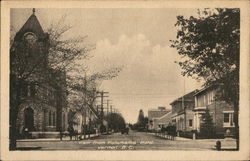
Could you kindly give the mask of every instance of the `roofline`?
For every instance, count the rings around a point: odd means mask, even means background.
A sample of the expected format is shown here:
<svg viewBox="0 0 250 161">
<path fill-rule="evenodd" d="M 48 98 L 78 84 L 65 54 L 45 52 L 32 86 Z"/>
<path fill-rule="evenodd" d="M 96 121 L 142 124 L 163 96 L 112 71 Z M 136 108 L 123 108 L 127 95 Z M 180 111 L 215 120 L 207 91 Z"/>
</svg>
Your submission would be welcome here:
<svg viewBox="0 0 250 161">
<path fill-rule="evenodd" d="M 201 93 L 202 92 L 203 92 L 210 88 L 221 85 L 223 84 L 213 84 L 215 85 L 211 85 L 203 88 L 197 91 L 194 95 L 195 96 Z"/>
<path fill-rule="evenodd" d="M 167 111 L 171 110 L 171 106 L 170 108 L 167 108 L 163 110 L 161 109 L 148 109 L 148 113 L 150 111 Z"/>
<path fill-rule="evenodd" d="M 176 102 L 182 101 L 179 99 L 182 99 L 182 97 L 186 98 L 184 97 L 192 93 L 193 92 L 197 91 L 197 89 L 194 90 L 188 93 L 183 95 L 184 96 L 179 97 L 169 104 L 171 105 L 175 103 Z M 185 100 L 184 99 L 184 101 L 185 101 Z M 190 100 L 189 99 L 189 101 L 190 101 Z"/>
<path fill-rule="evenodd" d="M 197 91 L 194 95 L 195 96 L 200 93 L 208 89 L 209 88 L 211 88 L 211 86 L 207 86 L 209 87 L 205 87 Z"/>
<path fill-rule="evenodd" d="M 167 115 L 170 114 L 172 114 L 172 111 L 169 112 L 158 118 L 156 119 L 161 119 Z"/>
</svg>

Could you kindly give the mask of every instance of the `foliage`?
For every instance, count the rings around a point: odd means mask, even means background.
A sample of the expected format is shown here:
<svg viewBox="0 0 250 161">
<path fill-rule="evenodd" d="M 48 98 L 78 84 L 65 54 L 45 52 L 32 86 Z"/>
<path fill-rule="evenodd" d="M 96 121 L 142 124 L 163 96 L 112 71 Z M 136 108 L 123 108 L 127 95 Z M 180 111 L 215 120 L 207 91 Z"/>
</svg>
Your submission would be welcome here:
<svg viewBox="0 0 250 161">
<path fill-rule="evenodd" d="M 205 112 L 202 116 L 202 120 L 200 128 L 200 132 L 201 136 L 204 136 L 206 138 L 213 138 L 215 135 L 215 129 L 212 117 L 211 116 L 208 109 L 207 108 Z"/>
<path fill-rule="evenodd" d="M 144 123 L 144 113 L 142 109 L 140 109 L 137 123 L 139 125 L 143 125 Z"/>
<path fill-rule="evenodd" d="M 110 129 L 114 130 L 116 132 L 120 131 L 125 128 L 126 124 L 124 119 L 122 115 L 117 113 L 112 113 L 108 114 L 105 118 L 105 120 L 109 121 L 108 122 L 108 125 Z"/>
<path fill-rule="evenodd" d="M 45 40 L 33 42 L 32 44 L 26 41 L 13 41 L 13 35 L 11 40 L 10 59 L 10 70 L 11 80 L 15 81 L 17 86 L 22 86 L 20 82 L 24 82 L 28 85 L 31 84 L 35 84 L 40 87 L 46 84 L 46 85 L 51 84 L 60 86 L 62 78 L 58 75 L 62 75 L 69 71 L 74 70 L 75 61 L 81 59 L 86 59 L 88 53 L 92 48 L 85 44 L 84 43 L 86 36 L 80 36 L 76 38 L 69 38 L 65 39 L 63 35 L 71 30 L 71 26 L 67 26 L 62 24 L 63 20 L 62 18 L 56 25 L 51 25 L 47 30 L 46 36 Z M 20 104 L 26 100 L 22 100 L 24 101 L 18 102 Z"/>
<path fill-rule="evenodd" d="M 175 26 L 178 27 L 176 40 L 171 40 L 172 44 L 171 47 L 176 48 L 179 54 L 182 58 L 182 61 L 178 62 L 181 68 L 183 69 L 182 74 L 185 76 L 191 76 L 191 77 L 204 80 L 204 86 L 220 85 L 223 90 L 223 95 L 216 99 L 224 100 L 228 103 L 234 105 L 234 119 L 236 130 L 236 137 L 238 143 L 238 121 L 239 99 L 239 86 L 240 46 L 240 10 L 236 8 L 234 9 L 216 8 L 218 9 L 210 9 L 198 10 L 198 17 L 190 16 L 189 18 L 185 18 L 182 16 L 177 16 L 177 21 Z"/>
<path fill-rule="evenodd" d="M 54 69 L 61 70 L 71 71 L 74 67 L 76 65 L 76 61 L 87 59 L 89 55 L 89 51 L 93 50 L 95 47 L 92 45 L 86 43 L 87 36 L 85 35 L 86 36 L 79 35 L 78 37 L 74 37 L 66 36 L 71 30 L 72 26 L 68 25 L 64 23 L 66 16 L 62 16 L 58 21 L 59 22 L 51 23 L 51 25 L 47 28 L 47 32 L 49 35 L 49 66 Z"/>
<path fill-rule="evenodd" d="M 140 131 L 145 131 L 147 127 L 148 119 L 147 117 L 144 117 L 144 114 L 142 109 L 140 109 L 137 123 L 135 124 L 134 125 L 134 129 L 136 129 Z"/>
<path fill-rule="evenodd" d="M 88 77 L 85 73 L 85 76 L 77 75 L 79 76 L 72 76 L 67 78 L 68 88 L 68 105 L 71 110 L 79 112 L 83 114 L 86 114 L 89 110 L 93 112 L 98 120 L 99 118 L 99 114 L 96 108 L 96 100 L 98 97 L 98 86 L 101 81 L 106 80 L 112 79 L 112 78 L 117 76 L 120 71 L 120 69 L 119 68 L 116 68 L 112 69 L 106 70 L 100 73 L 95 73 L 89 76 Z"/>
<path fill-rule="evenodd" d="M 178 28 L 177 33 L 177 40 L 171 40 L 172 44 L 171 46 L 178 50 L 178 54 L 183 57 L 183 61 L 178 62 L 180 66 L 183 70 L 182 74 L 185 75 L 200 79 L 203 78 L 206 86 L 213 84 L 223 83 L 226 86 L 231 86 L 231 92 L 225 92 L 228 93 L 232 93 L 232 89 L 234 93 L 223 98 L 228 100 L 227 101 L 231 103 L 237 101 L 239 97 L 238 89 L 239 79 L 239 60 L 240 28 L 240 18 L 239 9 L 222 9 L 210 10 L 206 9 L 203 11 L 199 11 L 199 17 L 196 18 L 192 16 L 187 19 L 182 16 L 177 16 L 177 23 L 175 24 Z"/>
</svg>

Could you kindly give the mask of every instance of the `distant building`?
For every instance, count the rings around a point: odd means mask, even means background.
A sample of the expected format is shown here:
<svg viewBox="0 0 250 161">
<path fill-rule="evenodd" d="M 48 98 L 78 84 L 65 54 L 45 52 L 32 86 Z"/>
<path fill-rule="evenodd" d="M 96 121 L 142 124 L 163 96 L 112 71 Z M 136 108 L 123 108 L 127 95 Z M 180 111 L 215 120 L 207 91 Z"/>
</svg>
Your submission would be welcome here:
<svg viewBox="0 0 250 161">
<path fill-rule="evenodd" d="M 157 130 L 159 128 L 158 124 L 155 123 L 157 122 L 156 119 L 161 117 L 168 113 L 169 113 L 170 110 L 168 109 L 165 108 L 167 107 L 158 107 L 158 109 L 150 109 L 148 112 L 148 130 Z"/>
<path fill-rule="evenodd" d="M 193 126 L 194 130 L 200 131 L 200 126 L 202 122 L 202 116 L 205 112 L 206 109 L 208 109 L 210 113 L 211 117 L 212 116 L 215 127 L 216 135 L 221 135 L 219 136 L 228 135 L 233 135 L 235 130 L 234 128 L 233 113 L 234 115 L 233 107 L 225 102 L 226 101 L 215 100 L 216 96 L 223 94 L 223 88 L 222 90 L 220 86 L 212 86 L 200 90 L 194 95 L 195 97 L 194 119 L 194 123 Z"/>
<path fill-rule="evenodd" d="M 165 127 L 165 128 L 169 125 L 170 125 L 172 121 L 171 117 L 172 115 L 171 111 L 170 110 L 169 112 L 162 116 L 158 118 L 153 118 L 153 124 L 154 130 L 158 130 L 156 131 L 160 130 Z"/>
<path fill-rule="evenodd" d="M 11 69 L 15 62 L 14 60 L 18 59 L 11 54 L 10 63 L 10 106 L 11 106 L 10 110 L 13 109 L 15 98 L 17 94 L 17 87 L 20 92 L 21 98 L 23 101 L 18 112 L 16 129 L 21 136 L 25 128 L 27 130 L 33 135 L 45 137 L 41 133 L 45 134 L 47 132 L 63 131 L 67 130 L 68 124 L 68 113 L 66 97 L 66 73 L 62 71 L 55 70 L 49 67 L 47 63 L 42 64 L 43 68 L 46 72 L 33 75 L 27 80 L 20 80 L 17 76 L 17 72 Z M 44 32 L 34 12 L 28 19 L 18 32 L 16 33 L 13 44 L 19 44 L 23 42 L 28 46 L 30 61 L 32 64 L 33 58 L 43 58 L 48 59 L 48 51 L 49 35 Z M 35 83 L 44 78 L 57 81 L 50 81 L 42 83 Z M 11 52 L 15 52 L 24 54 L 24 52 L 15 51 L 15 47 L 11 46 Z M 32 45 L 36 42 L 37 43 L 36 48 Z M 18 85 L 21 81 L 22 85 Z M 38 71 L 41 68 L 37 68 Z"/>
<path fill-rule="evenodd" d="M 69 124 L 73 124 L 72 125 L 76 133 L 77 132 L 79 134 L 84 134 L 84 132 L 85 130 L 85 133 L 92 132 L 93 132 L 93 129 L 100 128 L 99 126 L 100 126 L 97 122 L 99 116 L 98 116 L 88 108 L 86 108 L 86 113 L 82 113 L 77 111 L 78 112 L 74 112 L 70 111 L 71 116 Z"/>
<path fill-rule="evenodd" d="M 170 104 L 172 107 L 172 122 L 176 127 L 177 132 L 187 132 L 193 130 L 193 111 L 195 102 L 194 95 L 196 91 L 197 90 L 195 90 L 191 92 L 179 98 L 178 98 L 171 103 Z"/>
</svg>

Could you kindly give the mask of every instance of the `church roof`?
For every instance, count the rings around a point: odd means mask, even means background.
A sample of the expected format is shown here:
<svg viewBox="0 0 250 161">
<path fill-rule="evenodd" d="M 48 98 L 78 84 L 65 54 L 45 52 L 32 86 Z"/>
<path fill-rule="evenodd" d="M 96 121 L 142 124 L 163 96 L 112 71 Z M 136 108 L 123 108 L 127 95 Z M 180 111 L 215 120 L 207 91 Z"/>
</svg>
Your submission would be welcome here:
<svg viewBox="0 0 250 161">
<path fill-rule="evenodd" d="M 37 39 L 42 39 L 46 37 L 46 35 L 43 30 L 39 22 L 39 21 L 34 13 L 33 11 L 33 13 L 28 19 L 22 27 L 17 33 L 16 35 L 16 39 L 20 40 L 22 38 L 23 34 L 25 34 L 27 32 L 32 32 L 39 38 Z"/>
</svg>

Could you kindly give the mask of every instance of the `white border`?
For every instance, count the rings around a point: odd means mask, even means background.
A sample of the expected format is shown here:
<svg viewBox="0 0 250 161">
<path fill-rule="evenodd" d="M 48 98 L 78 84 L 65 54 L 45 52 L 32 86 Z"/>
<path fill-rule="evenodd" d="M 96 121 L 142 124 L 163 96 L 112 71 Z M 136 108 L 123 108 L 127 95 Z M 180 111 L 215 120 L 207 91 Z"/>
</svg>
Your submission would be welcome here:
<svg viewBox="0 0 250 161">
<path fill-rule="evenodd" d="M 1 2 L 1 59 L 1 159 L 4 160 L 71 160 L 243 160 L 249 160 L 249 91 L 249 59 L 250 61 L 249 52 L 249 2 L 247 1 L 185 1 L 104 1 L 86 1 L 82 2 L 78 1 L 38 1 L 8 1 Z M 10 8 L 206 8 L 209 7 L 218 7 L 241 8 L 241 62 L 240 69 L 241 67 L 240 78 L 240 112 L 239 116 L 240 132 L 240 151 L 224 151 L 226 152 L 208 151 L 8 151 L 8 143 L 9 97 L 8 99 L 9 93 L 9 70 L 9 61 L 8 57 L 9 47 L 9 35 L 10 13 Z"/>
</svg>

